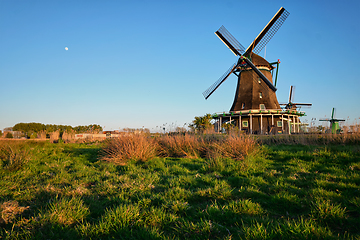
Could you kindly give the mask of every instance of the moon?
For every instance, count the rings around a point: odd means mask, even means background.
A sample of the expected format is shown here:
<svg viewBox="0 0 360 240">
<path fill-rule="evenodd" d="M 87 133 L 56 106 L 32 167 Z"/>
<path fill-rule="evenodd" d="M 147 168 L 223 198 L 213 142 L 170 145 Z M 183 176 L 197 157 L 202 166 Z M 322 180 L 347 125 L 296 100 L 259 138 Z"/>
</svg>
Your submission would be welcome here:
<svg viewBox="0 0 360 240">
<path fill-rule="evenodd" d="M 66 52 L 68 49 L 68 47 L 65 47 Z"/>
</svg>

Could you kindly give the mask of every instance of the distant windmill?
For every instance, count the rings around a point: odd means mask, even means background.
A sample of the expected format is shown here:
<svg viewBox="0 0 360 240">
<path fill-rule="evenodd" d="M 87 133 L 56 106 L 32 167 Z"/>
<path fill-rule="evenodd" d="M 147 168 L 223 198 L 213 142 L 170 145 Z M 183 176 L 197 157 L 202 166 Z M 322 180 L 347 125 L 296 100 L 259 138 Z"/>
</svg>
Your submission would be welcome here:
<svg viewBox="0 0 360 240">
<path fill-rule="evenodd" d="M 331 119 L 327 118 L 323 118 L 318 121 L 326 121 L 330 122 L 330 125 L 331 133 L 335 134 L 340 133 L 341 130 L 339 124 L 340 121 L 346 121 L 342 119 L 336 119 L 334 118 L 335 108 L 333 108 L 332 111 Z"/>
<path fill-rule="evenodd" d="M 285 109 L 290 110 L 295 110 L 299 107 L 297 106 L 307 106 L 309 107 L 313 105 L 310 103 L 294 103 L 293 101 L 295 88 L 294 86 L 290 86 L 289 98 L 288 103 L 284 104 L 286 103 L 282 103 L 279 105 L 285 106 Z"/>
</svg>

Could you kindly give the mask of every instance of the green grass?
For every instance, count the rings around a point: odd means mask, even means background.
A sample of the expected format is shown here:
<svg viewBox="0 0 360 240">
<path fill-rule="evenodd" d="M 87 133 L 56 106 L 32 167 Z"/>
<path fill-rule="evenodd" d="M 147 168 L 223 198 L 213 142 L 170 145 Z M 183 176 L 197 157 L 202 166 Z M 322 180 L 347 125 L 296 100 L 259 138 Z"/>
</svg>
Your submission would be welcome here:
<svg viewBox="0 0 360 240">
<path fill-rule="evenodd" d="M 256 154 L 249 155 L 241 160 L 236 160 L 215 155 L 208 158 L 155 157 L 144 162 L 127 161 L 126 165 L 117 165 L 99 160 L 102 155 L 103 143 L 64 144 L 54 144 L 43 142 L 22 142 L 13 145 L 0 148 L 0 239 L 293 239 L 360 239 L 360 147 L 356 145 L 259 145 Z"/>
</svg>

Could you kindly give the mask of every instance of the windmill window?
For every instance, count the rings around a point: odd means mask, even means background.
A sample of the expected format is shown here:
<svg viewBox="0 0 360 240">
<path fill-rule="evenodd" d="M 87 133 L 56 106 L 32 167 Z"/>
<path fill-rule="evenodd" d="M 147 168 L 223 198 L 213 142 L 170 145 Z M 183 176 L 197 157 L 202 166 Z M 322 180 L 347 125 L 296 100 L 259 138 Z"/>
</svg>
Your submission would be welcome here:
<svg viewBox="0 0 360 240">
<path fill-rule="evenodd" d="M 262 98 L 262 92 L 260 92 L 259 95 L 260 98 Z"/>
<path fill-rule="evenodd" d="M 258 82 L 260 85 L 261 82 L 261 78 L 258 78 Z"/>
<path fill-rule="evenodd" d="M 260 110 L 265 110 L 266 108 L 265 109 L 265 104 L 260 104 Z"/>
<path fill-rule="evenodd" d="M 277 121 L 277 127 L 282 127 L 282 121 Z"/>
<path fill-rule="evenodd" d="M 248 127 L 248 121 L 242 121 L 242 126 L 246 128 Z"/>
<path fill-rule="evenodd" d="M 245 109 L 245 103 L 242 103 L 241 105 L 241 109 Z"/>
</svg>

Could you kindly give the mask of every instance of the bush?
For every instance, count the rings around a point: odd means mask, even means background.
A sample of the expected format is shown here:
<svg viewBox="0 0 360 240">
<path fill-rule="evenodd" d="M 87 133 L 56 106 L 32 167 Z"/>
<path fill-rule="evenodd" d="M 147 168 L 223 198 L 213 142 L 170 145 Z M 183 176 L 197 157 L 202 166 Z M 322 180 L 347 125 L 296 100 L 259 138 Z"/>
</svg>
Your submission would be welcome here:
<svg viewBox="0 0 360 240">
<path fill-rule="evenodd" d="M 12 139 L 13 138 L 13 134 L 9 132 L 8 132 L 5 137 L 6 138 L 11 138 Z"/>
<path fill-rule="evenodd" d="M 36 139 L 37 138 L 37 134 L 36 133 L 32 133 L 29 137 L 31 139 Z"/>
</svg>

